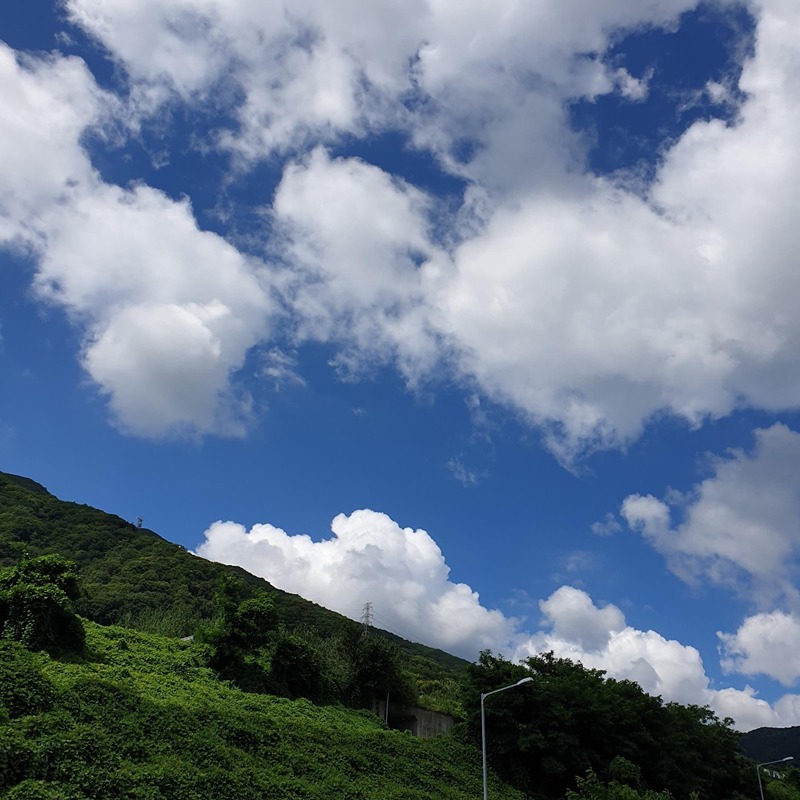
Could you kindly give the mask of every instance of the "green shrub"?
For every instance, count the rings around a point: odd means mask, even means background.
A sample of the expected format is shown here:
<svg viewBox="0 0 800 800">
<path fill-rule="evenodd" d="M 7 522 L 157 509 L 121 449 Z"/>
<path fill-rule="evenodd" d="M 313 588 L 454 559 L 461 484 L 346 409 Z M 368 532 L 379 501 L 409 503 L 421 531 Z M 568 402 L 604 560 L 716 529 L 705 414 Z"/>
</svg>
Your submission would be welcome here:
<svg viewBox="0 0 800 800">
<path fill-rule="evenodd" d="M 77 575 L 73 563 L 53 554 L 31 559 L 24 558 L 18 565 L 0 570 L 0 629 L 3 638 L 17 640 L 30 650 L 46 650 L 52 654 L 81 653 L 85 645 L 85 635 L 82 623 L 75 613 L 72 602 L 78 595 Z"/>
<path fill-rule="evenodd" d="M 333 692 L 325 678 L 321 656 L 313 646 L 298 636 L 284 635 L 278 641 L 271 655 L 270 679 L 272 692 L 292 698 L 305 698 L 316 703 L 322 703 L 330 700 Z"/>
<path fill-rule="evenodd" d="M 55 694 L 53 684 L 43 676 L 38 658 L 19 643 L 0 639 L 0 701 L 10 719 L 47 710 L 52 706 Z"/>
<path fill-rule="evenodd" d="M 33 780 L 26 780 L 11 789 L 4 797 L 8 800 L 86 800 L 86 795 L 64 784 Z"/>
</svg>

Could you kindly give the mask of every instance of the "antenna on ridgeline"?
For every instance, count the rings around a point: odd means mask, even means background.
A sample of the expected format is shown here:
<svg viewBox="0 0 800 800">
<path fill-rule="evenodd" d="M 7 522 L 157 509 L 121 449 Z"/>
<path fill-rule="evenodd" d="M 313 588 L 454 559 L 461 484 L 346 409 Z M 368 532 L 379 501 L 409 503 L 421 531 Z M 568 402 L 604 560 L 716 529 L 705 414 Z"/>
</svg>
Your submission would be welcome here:
<svg viewBox="0 0 800 800">
<path fill-rule="evenodd" d="M 139 516 L 137 519 L 136 527 L 139 529 L 141 529 L 143 524 L 143 519 Z"/>
<path fill-rule="evenodd" d="M 362 635 L 368 636 L 372 624 L 373 604 L 371 601 L 364 604 L 361 618 L 362 626 Z"/>
</svg>

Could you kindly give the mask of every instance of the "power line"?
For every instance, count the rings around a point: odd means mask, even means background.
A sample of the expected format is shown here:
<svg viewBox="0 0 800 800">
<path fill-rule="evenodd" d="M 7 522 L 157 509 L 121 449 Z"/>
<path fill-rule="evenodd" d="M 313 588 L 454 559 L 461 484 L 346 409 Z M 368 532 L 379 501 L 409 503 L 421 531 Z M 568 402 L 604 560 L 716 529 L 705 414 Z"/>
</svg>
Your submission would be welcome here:
<svg viewBox="0 0 800 800">
<path fill-rule="evenodd" d="M 373 616 L 380 626 L 387 631 L 408 641 L 415 642 L 417 641 L 418 636 L 410 634 L 404 629 L 404 625 L 398 625 L 396 622 L 377 612 L 373 611 Z"/>
</svg>

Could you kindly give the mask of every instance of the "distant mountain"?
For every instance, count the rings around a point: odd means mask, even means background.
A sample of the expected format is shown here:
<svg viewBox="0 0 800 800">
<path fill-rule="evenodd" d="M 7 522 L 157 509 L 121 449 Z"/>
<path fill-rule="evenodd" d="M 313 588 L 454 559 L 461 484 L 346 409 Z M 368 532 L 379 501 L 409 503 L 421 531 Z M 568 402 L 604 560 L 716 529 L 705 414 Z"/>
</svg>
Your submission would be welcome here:
<svg viewBox="0 0 800 800">
<path fill-rule="evenodd" d="M 756 729 L 742 735 L 740 741 L 740 748 L 743 754 L 757 762 L 762 763 L 779 760 L 792 755 L 794 759 L 791 765 L 800 769 L 800 726 L 785 728 L 774 728 L 764 727 Z"/>
<path fill-rule="evenodd" d="M 298 596 L 284 591 L 242 569 L 206 561 L 148 529 L 140 529 L 125 520 L 89 506 L 60 500 L 30 478 L 0 472 L 0 567 L 14 563 L 24 555 L 59 554 L 77 563 L 81 574 L 84 594 L 77 604 L 78 613 L 103 625 L 120 624 L 155 632 L 185 635 L 193 633 L 198 624 L 212 615 L 214 594 L 222 574 L 236 574 L 255 589 L 272 591 L 281 620 L 290 629 L 309 627 L 324 635 L 343 633 L 356 627 L 358 623 Z M 418 669 L 429 679 L 459 671 L 467 662 L 448 653 L 403 639 L 387 632 L 380 632 L 394 641 L 411 657 L 426 660 Z"/>
</svg>

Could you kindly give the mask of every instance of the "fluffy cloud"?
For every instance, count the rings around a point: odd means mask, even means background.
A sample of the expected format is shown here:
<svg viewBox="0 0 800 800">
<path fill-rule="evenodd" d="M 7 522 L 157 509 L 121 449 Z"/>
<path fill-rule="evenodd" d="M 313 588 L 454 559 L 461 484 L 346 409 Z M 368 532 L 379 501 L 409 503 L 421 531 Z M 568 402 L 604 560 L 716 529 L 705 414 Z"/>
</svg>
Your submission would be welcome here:
<svg viewBox="0 0 800 800">
<path fill-rule="evenodd" d="M 24 246 L 26 236 L 37 236 L 36 222 L 42 210 L 50 207 L 75 184 L 85 181 L 91 174 L 91 167 L 78 141 L 86 127 L 101 116 L 104 99 L 83 62 L 76 58 L 66 59 L 59 58 L 37 59 L 21 56 L 0 42 L 0 133 L 0 159 L 4 165 L 0 178 L 0 243 L 16 242 Z"/>
<path fill-rule="evenodd" d="M 427 213 L 430 202 L 420 191 L 357 159 L 331 159 L 325 151 L 317 148 L 302 162 L 288 164 L 275 196 L 272 215 L 284 241 L 284 252 L 292 267 L 284 277 L 283 292 L 296 315 L 298 337 L 342 341 L 352 366 L 364 359 L 397 357 L 401 366 L 406 366 L 409 377 L 429 369 L 439 355 L 424 302 L 424 272 L 418 269 L 418 262 L 435 257 L 438 250 L 429 242 Z"/>
<path fill-rule="evenodd" d="M 800 620 L 793 614 L 777 611 L 769 613 L 761 613 L 748 617 L 734 634 L 719 634 L 724 650 L 723 667 L 729 671 L 750 675 L 764 674 L 776 679 L 787 687 L 800 680 Z"/>
<path fill-rule="evenodd" d="M 569 586 L 563 586 L 546 600 L 540 603 L 540 607 L 546 619 L 551 626 L 554 637 L 577 644 L 585 651 L 596 651 L 606 646 L 612 633 L 618 632 L 624 628 L 624 617 L 618 608 L 609 604 L 601 609 L 594 606 L 589 596 L 584 592 Z"/>
<path fill-rule="evenodd" d="M 673 572 L 688 582 L 703 580 L 737 591 L 765 610 L 747 617 L 735 633 L 719 633 L 723 669 L 745 675 L 767 675 L 790 687 L 800 679 L 800 661 L 797 656 L 800 640 L 797 581 L 800 550 L 800 434 L 781 424 L 755 431 L 755 445 L 750 453 L 738 450 L 711 460 L 712 474 L 682 498 L 663 501 L 652 496 L 630 495 L 622 504 L 621 515 L 632 529 L 641 533 L 666 559 Z M 781 715 L 792 715 L 797 702 L 786 699 L 774 709 Z M 774 609 L 776 602 L 789 610 Z"/>
<path fill-rule="evenodd" d="M 589 667 L 606 670 L 612 677 L 635 680 L 649 693 L 680 702 L 696 702 L 708 696 L 708 680 L 698 651 L 672 640 L 667 640 L 654 631 L 640 631 L 627 626 L 621 610 L 614 605 L 596 606 L 586 592 L 564 585 L 540 604 L 544 617 L 545 628 L 526 639 L 522 637 L 517 644 L 516 657 L 552 650 L 558 656 L 580 661 Z"/>
<path fill-rule="evenodd" d="M 614 0 L 598 2 L 576 14 L 569 3 L 554 9 L 545 3 L 517 4 L 507 0 L 489 7 L 475 2 L 383 2 L 380 6 L 359 0 L 338 4 L 335 10 L 319 0 L 262 4 L 253 0 L 179 0 L 167 9 L 154 1 L 105 3 L 100 0 L 70 0 L 65 4 L 71 20 L 97 39 L 124 65 L 138 91 L 162 101 L 173 95 L 188 103 L 218 104 L 244 97 L 232 110 L 240 125 L 222 135 L 222 141 L 249 159 L 335 135 L 399 125 L 415 129 L 417 138 L 452 163 L 453 140 L 477 136 L 486 147 L 478 170 L 487 178 L 493 166 L 502 166 L 505 178 L 515 181 L 510 158 L 495 160 L 502 146 L 513 145 L 515 155 L 527 155 L 526 164 L 547 165 L 546 148 L 522 146 L 518 134 L 526 130 L 525 143 L 546 140 L 547 149 L 561 141 L 563 115 L 558 98 L 592 96 L 617 89 L 629 95 L 641 91 L 635 78 L 604 66 L 601 59 L 614 30 L 674 24 L 681 13 L 696 6 L 696 0 L 658 0 L 633 6 Z M 422 116 L 406 114 L 402 101 L 410 96 L 433 100 Z"/>
<path fill-rule="evenodd" d="M 676 24 L 693 0 L 658 0 L 636 4 L 604 0 L 576 13 L 573 4 L 431 2 L 370 4 L 355 0 L 333 9 L 317 0 L 266 4 L 245 0 L 181 0 L 167 9 L 155 2 L 68 0 L 69 18 L 102 43 L 129 75 L 134 108 L 153 110 L 171 99 L 218 126 L 210 141 L 238 153 L 244 166 L 269 155 L 291 153 L 273 201 L 271 250 L 285 267 L 279 282 L 297 337 L 335 341 L 341 348 L 339 365 L 351 370 L 372 359 L 394 358 L 411 382 L 447 362 L 448 370 L 543 428 L 549 446 L 566 464 L 592 449 L 619 446 L 638 436 L 652 415 L 665 410 L 694 424 L 747 404 L 769 409 L 796 407 L 800 377 L 795 357 L 800 328 L 792 303 L 799 286 L 793 258 L 798 249 L 800 150 L 798 11 L 788 3 L 771 0 L 752 5 L 758 22 L 754 54 L 746 59 L 738 88 L 743 99 L 734 125 L 715 120 L 698 121 L 668 149 L 649 187 L 590 175 L 584 167 L 584 146 L 569 127 L 568 103 L 610 92 L 642 102 L 652 75 L 632 75 L 602 59 L 621 32 Z M 318 144 L 387 129 L 400 130 L 466 182 L 463 206 L 455 216 L 403 181 L 359 160 L 331 158 Z M 208 376 L 215 397 L 266 326 L 245 322 L 246 330 Z M 65 111 L 68 155 L 80 162 L 76 124 Z M 188 408 L 185 421 L 207 430 L 208 412 Z M 52 106 L 61 109 L 70 98 L 58 96 Z M 241 307 L 222 301 L 236 318 Z"/>
<path fill-rule="evenodd" d="M 424 34 L 420 21 L 425 15 L 425 5 L 391 2 L 377 6 L 355 0 L 332 7 L 317 1 L 262 3 L 255 0 L 180 0 L 167 8 L 156 2 L 121 2 L 110 5 L 94 0 L 71 0 L 66 4 L 70 19 L 99 40 L 127 70 L 136 93 L 147 99 L 143 107 L 151 111 L 176 96 L 186 104 L 230 112 L 239 124 L 219 133 L 218 142 L 249 160 L 346 132 L 359 133 L 389 107 L 389 101 L 408 88 L 408 62 Z"/>
<path fill-rule="evenodd" d="M 380 220 L 392 213 L 424 261 L 416 277 L 406 269 L 394 296 L 398 307 L 410 302 L 416 312 L 405 325 L 361 293 L 383 274 L 370 249 L 342 260 L 340 243 L 329 238 L 331 211 L 314 199 L 327 197 L 334 170 L 320 156 L 299 171 L 291 166 L 275 202 L 278 216 L 284 214 L 287 194 L 305 197 L 303 224 L 305 238 L 316 242 L 315 259 L 334 271 L 325 285 L 344 289 L 358 323 L 346 334 L 351 348 L 365 349 L 363 330 L 370 331 L 369 341 L 392 341 L 405 369 L 430 367 L 432 342 L 490 397 L 518 409 L 544 430 L 551 449 L 566 463 L 593 449 L 619 446 L 637 437 L 652 415 L 665 410 L 695 425 L 746 404 L 774 410 L 796 406 L 800 377 L 794 356 L 800 341 L 800 326 L 791 306 L 798 289 L 792 258 L 798 247 L 796 182 L 800 177 L 800 115 L 796 98 L 798 12 L 776 1 L 760 6 L 755 54 L 744 65 L 739 88 L 748 94 L 735 125 L 716 120 L 697 122 L 668 151 L 652 185 L 632 191 L 611 179 L 582 174 L 562 142 L 569 141 L 563 94 L 504 91 L 516 71 L 500 67 L 522 57 L 508 38 L 501 56 L 502 25 L 493 27 L 474 9 L 464 9 L 461 25 L 450 19 L 454 32 L 482 20 L 487 33 L 468 49 L 470 64 L 461 65 L 458 47 L 432 43 L 421 51 L 421 83 L 436 101 L 442 117 L 416 119 L 417 140 L 471 182 L 461 214 L 451 227 L 447 255 L 425 240 L 425 203 L 416 195 L 416 220 L 407 225 L 410 190 L 364 166 L 348 168 L 345 197 L 360 183 L 366 196 L 379 181 Z M 482 140 L 467 163 L 451 164 L 444 153 L 472 134 Z M 370 221 L 357 214 L 346 225 L 350 241 L 375 241 Z M 592 17 L 569 44 L 603 48 Z M 293 307 L 301 327 L 326 316 L 312 305 L 298 301 Z M 552 54 L 553 86 L 567 86 L 576 75 Z M 301 270 L 304 260 L 293 245 L 287 255 Z M 334 292 L 324 311 L 341 306 L 341 292 Z M 481 118 L 472 127 L 459 104 Z M 591 94 L 585 76 L 580 86 L 573 94 Z M 345 166 L 334 162 L 342 186 Z M 677 5 L 647 11 L 678 12 Z M 619 26 L 636 23 L 613 15 Z M 499 106 L 508 99 L 514 115 Z"/>
<path fill-rule="evenodd" d="M 199 230 L 187 201 L 176 201 L 144 185 L 125 190 L 99 180 L 80 141 L 90 127 L 100 125 L 116 103 L 98 89 L 82 61 L 54 56 L 45 59 L 19 58 L 5 46 L 0 46 L 0 81 L 6 101 L 0 109 L 0 152 L 7 167 L 0 176 L 0 241 L 24 249 L 36 258 L 35 292 L 42 300 L 62 306 L 84 331 L 83 366 L 108 398 L 118 424 L 126 430 L 145 436 L 216 431 L 237 434 L 247 420 L 247 398 L 238 396 L 230 384 L 231 375 L 241 366 L 248 349 L 265 337 L 272 308 L 267 282 L 258 275 L 260 266 L 249 261 L 218 235 Z"/>
<path fill-rule="evenodd" d="M 588 594 L 572 587 L 563 586 L 539 604 L 544 616 L 545 628 L 532 635 L 520 634 L 515 645 L 515 657 L 522 658 L 536 653 L 553 651 L 557 656 L 579 661 L 588 667 L 605 670 L 611 678 L 634 680 L 646 691 L 667 701 L 708 705 L 722 718 L 729 716 L 735 720 L 737 729 L 746 730 L 762 726 L 790 726 L 800 723 L 800 695 L 786 695 L 777 701 L 774 706 L 758 698 L 751 687 L 715 689 L 711 685 L 699 653 L 695 648 L 665 638 L 654 631 L 641 631 L 627 625 L 621 611 L 614 605 L 596 606 Z"/>
<path fill-rule="evenodd" d="M 144 436 L 199 432 L 237 433 L 246 422 L 247 398 L 237 397 L 229 378 L 243 363 L 247 350 L 265 337 L 272 302 L 255 266 L 217 234 L 199 230 L 187 202 L 176 202 L 147 186 L 125 190 L 103 184 L 91 184 L 65 204 L 54 207 L 42 220 L 48 241 L 41 251 L 36 283 L 40 296 L 63 305 L 88 327 L 82 362 L 107 397 L 119 423 L 125 429 Z"/>
<path fill-rule="evenodd" d="M 755 446 L 751 452 L 734 451 L 727 457 L 712 460 L 713 474 L 694 488 L 680 522 L 672 523 L 673 510 L 668 503 L 651 496 L 630 495 L 622 504 L 621 513 L 630 527 L 640 532 L 666 558 L 671 569 L 685 580 L 706 579 L 716 584 L 748 592 L 757 602 L 766 603 L 778 598 L 796 604 L 797 559 L 800 552 L 800 479 L 797 474 L 800 461 L 800 435 L 781 424 L 755 431 Z"/>
<path fill-rule="evenodd" d="M 773 409 L 795 406 L 799 377 L 794 356 L 800 339 L 797 317 L 791 310 L 797 275 L 790 265 L 798 247 L 796 182 L 800 174 L 800 115 L 797 111 L 798 15 L 796 8 L 769 2 L 761 4 L 755 55 L 745 64 L 739 87 L 749 94 L 735 125 L 699 121 L 670 149 L 651 189 L 636 195 L 605 180 L 544 180 L 517 196 L 512 203 L 497 203 L 482 231 L 454 250 L 454 270 L 438 310 L 443 333 L 462 344 L 461 366 L 492 395 L 526 411 L 549 431 L 551 445 L 566 461 L 586 448 L 614 446 L 637 436 L 650 415 L 663 408 L 695 424 L 707 416 L 723 416 L 742 403 Z"/>
<path fill-rule="evenodd" d="M 385 515 L 365 509 L 334 518 L 331 538 L 316 541 L 307 535 L 291 535 L 269 524 L 256 524 L 249 530 L 234 522 L 215 522 L 206 532 L 196 554 L 212 560 L 238 565 L 286 590 L 357 619 L 365 602 L 373 602 L 377 624 L 399 634 L 473 659 L 485 647 L 518 659 L 548 651 L 605 671 L 612 677 L 637 681 L 646 691 L 670 701 L 710 705 L 720 716 L 733 716 L 741 730 L 767 725 L 792 725 L 800 722 L 800 701 L 796 695 L 786 695 L 773 708 L 750 689 L 712 689 L 698 650 L 652 632 L 629 627 L 621 610 L 612 604 L 597 606 L 586 592 L 564 585 L 540 603 L 543 628 L 533 633 L 524 631 L 520 621 L 484 607 L 475 591 L 466 584 L 452 582 L 442 551 L 426 531 L 401 527 Z"/>
<path fill-rule="evenodd" d="M 331 524 L 333 538 L 316 542 L 306 535 L 291 535 L 268 524 L 255 525 L 249 531 L 234 522 L 217 522 L 208 529 L 196 553 L 208 559 L 241 566 L 286 590 L 294 592 L 329 608 L 357 616 L 364 603 L 373 602 L 377 613 L 400 635 L 471 657 L 484 648 L 498 648 L 510 639 L 514 622 L 497 611 L 483 608 L 477 594 L 467 584 L 450 582 L 448 568 L 440 549 L 426 531 L 401 527 L 386 515 L 368 510 L 361 510 L 348 515 L 338 515 Z"/>
<path fill-rule="evenodd" d="M 317 0 L 291 4 L 181 0 L 167 9 L 155 2 L 68 0 L 69 18 L 102 43 L 129 76 L 133 109 L 153 111 L 169 100 L 217 126 L 209 142 L 238 153 L 243 167 L 262 157 L 291 154 L 273 201 L 271 251 L 284 266 L 278 281 L 298 337 L 335 341 L 341 348 L 339 365 L 351 370 L 372 359 L 394 358 L 412 383 L 442 364 L 494 400 L 510 405 L 543 430 L 549 446 L 566 464 L 592 449 L 621 446 L 639 435 L 652 415 L 666 410 L 695 424 L 746 404 L 772 410 L 796 406 L 800 379 L 796 358 L 800 328 L 792 303 L 799 287 L 792 259 L 800 246 L 796 184 L 800 178 L 799 13 L 790 3 L 768 0 L 753 5 L 757 26 L 754 52 L 743 64 L 736 122 L 698 121 L 666 149 L 650 186 L 587 173 L 583 145 L 569 127 L 570 102 L 612 91 L 641 102 L 650 75 L 634 76 L 602 59 L 621 32 L 676 24 L 693 0 L 657 0 L 639 5 L 606 0 L 576 14 L 573 4 L 434 2 L 371 4 L 355 0 L 333 9 Z M 96 114 L 97 93 L 80 62 L 52 58 L 25 72 L 6 50 L 2 68 L 23 113 L 0 122 L 10 130 L 11 163 L 32 164 L 40 157 L 45 168 L 39 189 L 7 176 L 17 227 L 3 221 L 9 239 L 42 193 L 87 180 L 79 134 Z M 463 206 L 454 216 L 407 183 L 359 160 L 331 158 L 319 145 L 344 134 L 359 137 L 387 129 L 400 130 L 466 182 Z M 209 431 L 210 396 L 230 399 L 229 377 L 270 326 L 252 319 L 248 302 L 215 297 L 244 328 L 228 338 L 209 325 L 204 271 L 198 297 L 166 299 L 197 320 L 192 328 L 211 345 L 194 338 L 198 381 L 208 367 L 209 394 L 202 404 L 149 431 L 186 425 Z M 111 372 L 84 358 L 131 431 L 142 427 L 126 410 L 130 391 L 109 384 Z M 197 230 L 186 236 L 216 252 L 229 246 Z M 236 274 L 254 271 L 231 247 L 225 259 Z M 113 342 L 135 341 L 127 320 L 120 318 Z M 158 246 L 141 235 L 141 263 L 153 261 Z M 112 322 L 93 320 L 89 350 Z M 131 191 L 124 202 L 140 206 L 145 192 Z M 32 125 L 40 109 L 53 126 Z M 147 298 L 164 319 L 164 300 Z M 128 219 L 118 199 L 111 207 Z M 177 395 L 162 406 L 177 409 Z"/>
</svg>

